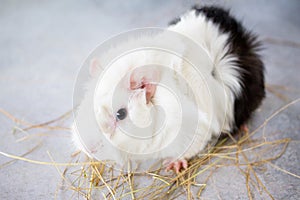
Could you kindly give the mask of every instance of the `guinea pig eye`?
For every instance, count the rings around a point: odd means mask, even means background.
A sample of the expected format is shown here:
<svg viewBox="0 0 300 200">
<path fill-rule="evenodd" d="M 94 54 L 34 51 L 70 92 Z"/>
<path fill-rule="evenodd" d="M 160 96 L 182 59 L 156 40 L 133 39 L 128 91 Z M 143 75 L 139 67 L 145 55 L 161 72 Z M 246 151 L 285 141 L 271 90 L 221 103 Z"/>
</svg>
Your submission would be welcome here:
<svg viewBox="0 0 300 200">
<path fill-rule="evenodd" d="M 122 108 L 118 110 L 116 116 L 118 120 L 124 120 L 126 118 L 127 114 L 127 110 L 124 108 Z"/>
</svg>

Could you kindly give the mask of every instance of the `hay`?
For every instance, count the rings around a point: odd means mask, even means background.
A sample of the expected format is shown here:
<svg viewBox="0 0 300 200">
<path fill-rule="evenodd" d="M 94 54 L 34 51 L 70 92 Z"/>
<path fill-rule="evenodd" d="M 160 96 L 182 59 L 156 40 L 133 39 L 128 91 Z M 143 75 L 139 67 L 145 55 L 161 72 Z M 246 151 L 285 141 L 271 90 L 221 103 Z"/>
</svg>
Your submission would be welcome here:
<svg viewBox="0 0 300 200">
<path fill-rule="evenodd" d="M 103 161 L 95 161 L 85 157 L 79 152 L 75 152 L 71 157 L 71 161 L 64 163 L 57 162 L 48 151 L 49 162 L 35 160 L 25 158 L 25 156 L 37 149 L 38 146 L 25 153 L 20 156 L 10 154 L 0 151 L 0 155 L 14 159 L 1 165 L 0 168 L 8 165 L 17 160 L 41 165 L 54 166 L 57 170 L 62 180 L 61 186 L 73 191 L 72 199 L 76 198 L 95 199 L 92 197 L 96 196 L 101 199 L 175 199 L 181 195 L 185 195 L 187 199 L 198 199 L 207 187 L 213 187 L 208 182 L 211 178 L 220 168 L 235 167 L 244 178 L 249 200 L 254 198 L 253 193 L 266 194 L 269 198 L 274 199 L 272 195 L 257 174 L 257 170 L 263 170 L 266 165 L 296 178 L 300 178 L 300 176 L 292 173 L 275 165 L 271 162 L 282 156 L 291 140 L 287 138 L 270 141 L 265 137 L 265 128 L 268 123 L 281 112 L 290 106 L 300 101 L 300 98 L 287 104 L 275 112 L 263 122 L 260 126 L 250 133 L 240 133 L 233 137 L 229 132 L 227 137 L 218 141 L 218 143 L 206 153 L 199 157 L 196 157 L 190 160 L 188 169 L 177 174 L 173 173 L 166 173 L 162 167 L 154 171 L 150 166 L 149 170 L 142 173 L 138 173 L 133 169 L 123 172 L 118 171 Z M 66 127 L 52 125 L 68 117 L 70 112 L 48 122 L 35 125 L 16 118 L 6 111 L 0 109 L 1 113 L 19 125 L 26 126 L 18 129 L 22 131 L 27 131 L 38 128 L 50 130 L 68 130 Z M 259 131 L 264 131 L 260 138 L 253 139 L 253 136 Z M 58 187 L 56 193 L 57 196 L 61 187 Z M 130 162 L 127 167 L 130 169 Z M 64 169 L 60 170 L 63 165 Z"/>
</svg>

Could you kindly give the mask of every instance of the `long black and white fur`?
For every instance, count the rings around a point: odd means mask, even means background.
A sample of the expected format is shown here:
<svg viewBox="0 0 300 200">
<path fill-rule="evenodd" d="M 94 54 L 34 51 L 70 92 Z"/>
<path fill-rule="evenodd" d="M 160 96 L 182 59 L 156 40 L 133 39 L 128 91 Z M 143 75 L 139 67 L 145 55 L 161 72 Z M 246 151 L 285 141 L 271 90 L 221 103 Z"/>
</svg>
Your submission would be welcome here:
<svg viewBox="0 0 300 200">
<path fill-rule="evenodd" d="M 72 129 L 73 133 L 73 139 L 76 146 L 91 157 L 99 159 L 111 159 L 122 162 L 123 154 L 114 149 L 107 151 L 105 148 L 111 146 L 104 138 L 103 134 L 95 132 L 98 128 L 87 116 L 87 109 L 92 113 L 97 113 L 96 118 L 99 124 L 103 124 L 105 137 L 119 147 L 129 147 L 138 154 L 145 152 L 145 145 L 150 149 L 159 149 L 163 140 L 170 138 L 174 135 L 173 128 L 179 124 L 176 118 L 176 105 L 161 88 L 157 87 L 154 98 L 159 104 L 164 106 L 167 115 L 170 119 L 170 123 L 163 134 L 145 144 L 141 145 L 141 141 L 130 138 L 120 132 L 118 124 L 132 123 L 127 119 L 120 121 L 115 120 L 116 113 L 112 112 L 110 105 L 106 99 L 111 99 L 113 95 L 111 88 L 119 83 L 117 78 L 131 72 L 133 66 L 141 66 L 146 64 L 149 60 L 155 63 L 165 63 L 182 75 L 186 80 L 191 82 L 192 87 L 197 91 L 195 96 L 201 108 L 191 106 L 190 110 L 199 109 L 199 113 L 204 113 L 201 119 L 197 137 L 194 143 L 180 158 L 176 158 L 176 151 L 186 148 L 185 138 L 194 137 L 194 133 L 189 130 L 189 126 L 183 127 L 186 132 L 176 143 L 161 154 L 157 155 L 157 159 L 170 157 L 179 160 L 170 164 L 169 168 L 175 168 L 177 172 L 181 167 L 186 168 L 187 164 L 186 160 L 196 155 L 202 150 L 211 138 L 223 131 L 235 132 L 243 125 L 247 123 L 255 109 L 259 106 L 265 95 L 264 80 L 264 66 L 259 54 L 260 44 L 255 35 L 245 29 L 237 20 L 232 17 L 228 11 L 218 7 L 210 6 L 202 7 L 194 6 L 191 10 L 179 18 L 172 21 L 167 29 L 182 34 L 202 46 L 206 53 L 200 52 L 204 64 L 198 67 L 201 72 L 207 75 L 206 79 L 213 99 L 209 99 L 209 94 L 200 87 L 202 80 L 197 77 L 185 61 L 173 57 L 163 56 L 159 52 L 145 53 L 135 53 L 120 61 L 116 65 L 111 67 L 106 79 L 104 77 L 104 87 L 100 91 L 88 90 L 78 110 L 76 120 L 80 122 L 84 131 L 80 133 L 74 122 Z M 150 109 L 152 101 L 146 102 L 143 95 L 137 95 L 136 102 L 132 101 L 126 109 L 134 122 L 141 123 L 148 119 L 146 116 Z M 145 88 L 141 88 L 129 90 L 130 86 L 125 84 L 123 90 L 132 94 L 145 94 Z M 184 44 L 178 44 L 182 49 L 182 58 L 191 52 L 191 48 Z M 146 37 L 136 39 L 151 42 L 153 38 Z M 96 104 L 94 110 L 88 109 L 92 105 L 93 97 Z M 207 110 L 207 105 L 211 105 L 214 109 L 213 113 Z M 147 79 L 152 79 L 148 72 L 143 74 Z M 133 40 L 124 45 L 130 45 L 137 41 Z M 162 73 L 160 82 L 165 78 Z M 210 125 L 210 132 L 202 131 L 207 130 Z M 116 48 L 122 49 L 122 44 Z M 187 119 L 192 123 L 194 119 Z M 95 68 L 92 63 L 90 68 Z M 175 80 L 172 84 L 178 84 Z M 211 123 L 208 119 L 214 119 Z M 109 154 L 103 152 L 110 152 Z"/>
<path fill-rule="evenodd" d="M 228 10 L 215 6 L 205 6 L 203 7 L 195 5 L 190 12 L 197 17 L 201 18 L 205 17 L 207 22 L 212 22 L 217 28 L 219 32 L 227 34 L 228 36 L 226 43 L 229 48 L 226 53 L 228 55 L 230 54 L 236 58 L 233 63 L 237 68 L 239 75 L 237 78 L 240 85 L 240 91 L 232 91 L 235 93 L 234 108 L 234 122 L 231 128 L 231 132 L 234 133 L 248 122 L 254 110 L 258 108 L 265 96 L 264 75 L 264 65 L 259 54 L 261 47 L 261 43 L 254 34 L 244 28 L 242 24 L 233 17 Z M 175 19 L 169 23 L 172 27 L 173 26 L 187 19 L 181 18 Z"/>
</svg>

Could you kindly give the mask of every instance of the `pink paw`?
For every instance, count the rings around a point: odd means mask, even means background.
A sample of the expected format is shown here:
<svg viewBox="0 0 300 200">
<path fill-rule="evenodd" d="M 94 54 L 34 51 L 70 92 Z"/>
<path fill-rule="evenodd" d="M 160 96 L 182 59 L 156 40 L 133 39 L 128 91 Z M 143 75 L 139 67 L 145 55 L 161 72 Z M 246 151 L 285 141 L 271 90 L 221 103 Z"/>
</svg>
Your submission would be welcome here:
<svg viewBox="0 0 300 200">
<path fill-rule="evenodd" d="M 171 169 L 175 170 L 176 173 L 180 173 L 179 172 L 183 167 L 183 169 L 187 169 L 188 167 L 188 163 L 186 159 L 181 159 L 171 162 L 170 161 L 168 165 L 167 163 L 166 171 L 173 170 Z"/>
<path fill-rule="evenodd" d="M 248 133 L 249 132 L 249 128 L 248 128 L 247 124 L 244 124 L 240 126 L 240 130 L 245 133 Z"/>
</svg>

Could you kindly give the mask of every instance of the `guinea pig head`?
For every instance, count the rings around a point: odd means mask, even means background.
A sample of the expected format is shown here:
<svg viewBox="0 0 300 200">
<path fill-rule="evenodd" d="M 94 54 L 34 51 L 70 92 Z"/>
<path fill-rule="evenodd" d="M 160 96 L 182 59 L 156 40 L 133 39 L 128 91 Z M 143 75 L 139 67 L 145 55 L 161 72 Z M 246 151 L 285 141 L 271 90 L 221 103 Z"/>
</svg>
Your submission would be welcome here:
<svg viewBox="0 0 300 200">
<path fill-rule="evenodd" d="M 128 101 L 128 105 L 129 115 L 130 119 L 135 126 L 142 128 L 149 126 L 152 122 L 150 112 L 151 108 L 153 105 L 151 100 L 152 100 L 155 94 L 156 89 L 159 77 L 159 74 L 157 70 L 152 68 L 137 68 L 132 71 L 129 79 L 130 83 L 129 90 L 131 94 Z"/>
<path fill-rule="evenodd" d="M 153 105 L 152 100 L 155 96 L 157 86 L 159 79 L 159 72 L 157 68 L 148 66 L 136 67 L 132 65 L 114 66 L 111 67 L 120 67 L 120 70 L 111 70 L 107 72 L 101 84 L 105 86 L 96 90 L 101 90 L 98 95 L 95 95 L 94 101 L 97 121 L 102 131 L 110 137 L 112 137 L 124 128 L 128 127 L 132 128 L 134 127 L 143 128 L 149 126 L 152 121 L 150 112 Z"/>
</svg>

